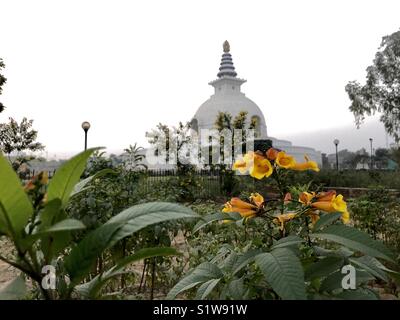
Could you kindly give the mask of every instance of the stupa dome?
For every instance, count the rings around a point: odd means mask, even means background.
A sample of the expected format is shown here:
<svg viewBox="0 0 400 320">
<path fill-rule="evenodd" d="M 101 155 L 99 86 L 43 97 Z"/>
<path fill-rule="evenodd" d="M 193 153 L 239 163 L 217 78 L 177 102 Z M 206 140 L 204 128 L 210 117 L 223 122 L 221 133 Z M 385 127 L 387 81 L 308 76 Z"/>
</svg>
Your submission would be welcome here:
<svg viewBox="0 0 400 320">
<path fill-rule="evenodd" d="M 233 118 L 243 111 L 247 111 L 247 127 L 254 118 L 257 120 L 257 125 L 258 137 L 267 137 L 267 129 L 264 116 L 260 108 L 241 91 L 241 86 L 246 80 L 238 78 L 233 63 L 229 44 L 226 40 L 223 45 L 224 53 L 223 52 L 217 79 L 209 83 L 214 89 L 214 94 L 199 107 L 192 120 L 192 128 L 197 131 L 200 129 L 213 129 L 219 112 L 229 113 Z"/>
</svg>

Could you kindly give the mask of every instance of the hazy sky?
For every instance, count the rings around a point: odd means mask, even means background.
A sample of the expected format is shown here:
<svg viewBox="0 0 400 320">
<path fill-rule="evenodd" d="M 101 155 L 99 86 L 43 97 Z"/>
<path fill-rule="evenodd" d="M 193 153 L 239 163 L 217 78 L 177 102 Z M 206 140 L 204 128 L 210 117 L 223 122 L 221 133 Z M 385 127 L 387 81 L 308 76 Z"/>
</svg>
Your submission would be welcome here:
<svg viewBox="0 0 400 320">
<path fill-rule="evenodd" d="M 366 67 L 371 64 L 382 37 L 399 30 L 400 1 L 249 1 L 183 1 L 98 1 L 38 1 L 0 0 L 0 55 L 6 64 L 5 75 L 8 79 L 0 98 L 7 108 L 0 116 L 1 123 L 11 115 L 19 120 L 24 116 L 35 120 L 34 125 L 39 131 L 39 140 L 45 144 L 49 153 L 73 152 L 80 151 L 83 145 L 82 121 L 87 120 L 92 124 L 89 134 L 89 146 L 105 146 L 111 151 L 118 150 L 136 142 L 146 146 L 145 133 L 159 122 L 170 124 L 190 120 L 199 106 L 214 92 L 207 82 L 216 79 L 224 40 L 230 40 L 232 55 L 238 76 L 249 81 L 241 87 L 248 97 L 257 103 L 265 114 L 269 134 L 276 137 L 295 137 L 298 144 L 314 147 L 309 139 L 299 139 L 313 131 L 334 132 L 342 128 L 352 128 L 353 116 L 348 110 L 349 102 L 344 87 L 349 80 L 364 80 Z M 359 149 L 359 143 L 353 143 L 351 134 L 346 134 L 340 145 L 344 147 Z M 383 134 L 375 138 L 378 144 L 386 141 Z"/>
</svg>

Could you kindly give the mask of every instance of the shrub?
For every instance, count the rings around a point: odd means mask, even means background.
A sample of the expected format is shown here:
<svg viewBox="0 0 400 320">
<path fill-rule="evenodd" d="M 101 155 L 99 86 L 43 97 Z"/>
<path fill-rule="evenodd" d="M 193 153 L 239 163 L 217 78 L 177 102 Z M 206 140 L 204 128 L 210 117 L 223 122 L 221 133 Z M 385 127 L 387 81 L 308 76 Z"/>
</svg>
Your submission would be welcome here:
<svg viewBox="0 0 400 320">
<path fill-rule="evenodd" d="M 363 230 L 371 235 L 374 239 L 378 239 L 384 242 L 384 243 L 398 252 L 400 252 L 400 202 L 397 196 L 389 192 L 384 188 L 371 188 L 366 194 L 350 202 L 350 208 L 353 214 L 354 225 L 361 230 Z"/>
<path fill-rule="evenodd" d="M 95 272 L 92 270 L 97 258 L 124 239 L 152 225 L 171 220 L 196 217 L 192 210 L 176 204 L 157 202 L 143 204 L 129 207 L 88 233 L 78 243 L 71 243 L 72 235 L 76 232 L 85 228 L 84 224 L 79 220 L 68 217 L 65 210 L 71 196 L 76 196 L 85 190 L 86 186 L 94 177 L 90 177 L 78 183 L 80 177 L 85 168 L 87 160 L 95 149 L 90 149 L 76 156 L 64 164 L 56 173 L 49 183 L 44 175 L 37 177 L 23 188 L 16 174 L 4 157 L 0 154 L 0 233 L 0 237 L 5 237 L 13 245 L 15 254 L 6 256 L 0 252 L 0 259 L 21 271 L 21 275 L 0 292 L 0 297 L 15 299 L 24 297 L 26 293 L 25 278 L 29 277 L 33 282 L 41 298 L 52 299 L 58 298 L 67 299 L 72 297 L 87 298 L 99 298 L 102 294 L 102 288 L 109 282 L 124 273 L 125 267 L 133 262 L 158 256 L 176 255 L 177 251 L 170 247 L 141 247 L 128 256 L 114 261 L 113 265 Z M 93 278 L 87 276 L 94 272 Z M 55 286 L 47 286 L 54 282 Z"/>
<path fill-rule="evenodd" d="M 308 190 L 310 185 L 292 187 L 289 182 L 291 176 L 290 171 L 319 170 L 315 162 L 309 161 L 298 163 L 290 155 L 271 149 L 266 152 L 249 153 L 241 160 L 233 164 L 236 170 L 249 171 L 251 176 L 261 181 L 273 179 L 279 195 L 273 198 L 267 198 L 258 193 L 251 194 L 248 202 L 235 197 L 226 203 L 223 212 L 215 213 L 205 216 L 194 227 L 193 232 L 205 245 L 192 248 L 198 251 L 196 264 L 170 291 L 167 298 L 174 298 L 185 291 L 188 297 L 224 299 L 379 299 L 378 295 L 371 286 L 376 280 L 386 282 L 397 274 L 382 263 L 391 263 L 393 268 L 397 268 L 394 253 L 380 242 L 373 239 L 367 234 L 350 226 L 350 215 L 343 197 L 334 191 L 324 192 L 316 192 Z M 350 273 L 347 278 L 342 272 L 350 269 Z M 197 291 L 190 290 L 197 286 Z"/>
</svg>

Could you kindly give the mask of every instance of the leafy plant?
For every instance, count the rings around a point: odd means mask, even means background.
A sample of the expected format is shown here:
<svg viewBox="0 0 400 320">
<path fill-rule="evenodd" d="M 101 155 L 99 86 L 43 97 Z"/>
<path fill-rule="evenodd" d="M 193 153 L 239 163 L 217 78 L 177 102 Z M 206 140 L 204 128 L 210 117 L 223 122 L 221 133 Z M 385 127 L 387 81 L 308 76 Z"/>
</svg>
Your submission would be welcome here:
<svg viewBox="0 0 400 320">
<path fill-rule="evenodd" d="M 42 179 L 31 188 L 46 186 L 47 193 L 38 201 L 29 197 L 18 178 L 4 157 L 0 155 L 0 232 L 0 236 L 8 238 L 15 250 L 15 256 L 5 256 L 0 253 L 0 259 L 18 269 L 22 272 L 20 277 L 3 290 L 3 295 L 20 298 L 26 294 L 23 278 L 30 277 L 40 292 L 40 297 L 48 299 L 68 299 L 72 297 L 93 298 L 101 298 L 101 288 L 109 281 L 122 273 L 127 265 L 139 260 L 153 257 L 178 254 L 175 249 L 159 247 L 153 248 L 141 248 L 134 253 L 117 261 L 111 268 L 100 272 L 90 279 L 88 277 L 98 257 L 108 249 L 112 248 L 123 239 L 136 233 L 151 225 L 167 221 L 185 218 L 195 218 L 196 216 L 191 209 L 176 204 L 159 202 L 146 203 L 130 207 L 117 214 L 94 230 L 89 232 L 77 243 L 70 242 L 74 233 L 86 227 L 81 221 L 68 217 L 65 210 L 72 195 L 76 196 L 85 191 L 85 185 L 92 179 L 87 179 L 77 185 L 89 157 L 96 149 L 90 149 L 74 157 L 59 168 L 47 186 L 47 179 Z M 56 289 L 47 289 L 42 283 L 47 276 L 43 272 L 45 266 L 52 266 L 56 271 Z"/>
<path fill-rule="evenodd" d="M 397 268 L 394 253 L 380 242 L 373 239 L 366 233 L 350 226 L 350 214 L 342 195 L 337 195 L 335 191 L 323 192 L 312 192 L 308 190 L 311 184 L 293 187 L 288 182 L 288 171 L 319 170 L 315 163 L 307 159 L 304 163 L 299 163 L 291 156 L 272 148 L 265 153 L 258 152 L 250 153 L 234 164 L 234 168 L 243 171 L 249 171 L 251 176 L 261 181 L 269 177 L 274 179 L 280 195 L 274 198 L 265 198 L 258 193 L 251 194 L 248 202 L 235 197 L 226 203 L 223 212 L 206 215 L 195 225 L 193 231 L 204 243 L 204 239 L 221 238 L 210 249 L 216 251 L 210 258 L 204 250 L 202 255 L 208 257 L 190 270 L 169 292 L 168 297 L 173 298 L 185 292 L 188 297 L 192 297 L 193 288 L 197 288 L 194 297 L 198 299 L 342 299 L 376 299 L 380 296 L 373 290 L 373 285 L 379 281 L 388 282 L 392 278 L 398 277 L 398 272 L 391 270 Z M 355 276 L 351 291 L 342 285 L 345 274 L 341 273 L 347 268 L 354 268 Z"/>
</svg>

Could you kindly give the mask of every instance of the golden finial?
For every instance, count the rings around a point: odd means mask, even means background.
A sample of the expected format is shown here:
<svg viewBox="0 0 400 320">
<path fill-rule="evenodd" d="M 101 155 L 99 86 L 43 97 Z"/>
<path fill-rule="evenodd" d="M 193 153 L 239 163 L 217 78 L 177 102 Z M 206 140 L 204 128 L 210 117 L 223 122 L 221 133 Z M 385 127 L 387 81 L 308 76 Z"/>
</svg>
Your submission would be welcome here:
<svg viewBox="0 0 400 320">
<path fill-rule="evenodd" d="M 223 44 L 223 50 L 226 54 L 227 53 L 230 51 L 230 45 L 228 41 L 226 40 Z"/>
</svg>

